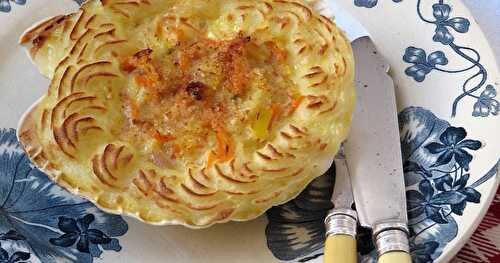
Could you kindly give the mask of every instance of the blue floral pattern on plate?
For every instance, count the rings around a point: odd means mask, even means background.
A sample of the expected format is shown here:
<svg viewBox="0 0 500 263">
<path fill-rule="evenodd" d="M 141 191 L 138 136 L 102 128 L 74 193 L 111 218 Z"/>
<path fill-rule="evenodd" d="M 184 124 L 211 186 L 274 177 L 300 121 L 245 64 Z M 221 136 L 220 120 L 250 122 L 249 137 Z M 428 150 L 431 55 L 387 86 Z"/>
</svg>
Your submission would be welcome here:
<svg viewBox="0 0 500 263">
<path fill-rule="evenodd" d="M 26 2 L 26 0 L 0 0 L 0 12 L 10 12 L 12 8 L 11 6 L 11 2 L 15 3 L 19 5 L 24 5 Z"/>
<path fill-rule="evenodd" d="M 422 1 L 418 0 L 416 9 L 419 18 L 424 22 L 436 26 L 432 40 L 447 46 L 468 65 L 460 69 L 448 69 L 442 66 L 448 65 L 448 59 L 443 51 L 434 51 L 427 58 L 425 50 L 417 47 L 411 46 L 406 49 L 403 56 L 403 61 L 412 65 L 405 70 L 405 74 L 412 78 L 418 82 L 424 82 L 426 75 L 430 74 L 433 70 L 448 74 L 462 74 L 468 77 L 461 86 L 462 93 L 456 97 L 452 105 L 452 117 L 456 116 L 459 104 L 461 100 L 467 97 L 476 100 L 472 110 L 472 116 L 477 117 L 497 116 L 500 109 L 499 101 L 496 99 L 497 93 L 496 89 L 492 84 L 488 84 L 488 72 L 481 62 L 481 55 L 473 48 L 459 45 L 452 33 L 454 32 L 463 34 L 468 32 L 470 27 L 470 23 L 469 19 L 462 17 L 452 17 L 452 7 L 443 0 L 438 1 L 432 5 L 432 19 L 424 17 L 422 10 Z M 376 6 L 378 2 L 377 0 L 354 0 L 355 5 L 361 7 L 372 8 Z"/>
<path fill-rule="evenodd" d="M 24 5 L 26 4 L 26 0 L 0 0 L 0 12 L 7 13 L 11 11 L 12 9 L 11 2 L 15 3 L 19 5 Z M 80 5 L 87 0 L 72 0 L 74 1 L 79 5 Z"/>
<path fill-rule="evenodd" d="M 415 81 L 420 82 L 424 81 L 427 74 L 428 74 L 435 69 L 439 69 L 437 65 L 448 65 L 448 60 L 445 55 L 442 51 L 437 51 L 432 53 L 427 56 L 425 51 L 422 49 L 414 47 L 409 47 L 406 51 L 403 60 L 408 63 L 414 64 L 413 66 L 409 67 L 405 70 L 406 75 L 411 76 Z"/>
<path fill-rule="evenodd" d="M 448 74 L 462 74 L 468 77 L 462 84 L 462 94 L 456 97 L 452 105 L 452 117 L 456 116 L 459 104 L 463 98 L 469 97 L 476 100 L 472 110 L 472 116 L 477 117 L 486 117 L 499 114 L 499 104 L 496 98 L 496 90 L 494 86 L 487 83 L 488 79 L 488 75 L 487 71 L 480 61 L 482 56 L 473 48 L 459 45 L 456 40 L 452 32 L 463 33 L 469 32 L 470 22 L 467 18 L 461 17 L 451 17 L 452 9 L 450 5 L 446 4 L 444 0 L 440 0 L 432 6 L 433 19 L 425 18 L 421 9 L 421 0 L 417 1 L 417 12 L 420 19 L 424 22 L 435 26 L 435 30 L 432 40 L 447 46 L 459 57 L 463 60 L 466 65 L 460 69 L 448 69 L 444 67 L 439 67 L 438 65 L 444 66 L 449 63 L 443 51 L 436 51 L 431 54 L 438 54 L 442 63 L 433 63 L 422 58 L 421 54 L 426 54 L 423 49 L 412 47 L 407 48 L 403 57 L 404 61 L 413 65 L 407 68 L 405 73 L 416 81 L 421 82 L 425 80 L 425 76 L 434 70 Z"/>
<path fill-rule="evenodd" d="M 432 40 L 447 46 L 466 62 L 471 64 L 463 69 L 455 70 L 433 67 L 433 68 L 439 71 L 450 74 L 456 74 L 469 72 L 473 72 L 462 85 L 462 89 L 463 93 L 458 96 L 453 103 L 452 110 L 452 116 L 456 116 L 458 105 L 463 98 L 469 97 L 477 100 L 473 108 L 472 115 L 476 117 L 487 117 L 493 115 L 497 115 L 499 110 L 499 102 L 495 99 L 496 91 L 493 85 L 486 85 L 488 75 L 486 69 L 480 62 L 480 55 L 475 49 L 457 44 L 455 38 L 452 34 L 452 30 L 458 33 L 466 33 L 469 31 L 470 23 L 468 19 L 461 17 L 451 17 L 451 13 L 452 9 L 450 5 L 444 3 L 444 0 L 441 0 L 432 6 L 434 20 L 426 19 L 422 14 L 420 0 L 417 4 L 417 9 L 420 19 L 425 22 L 436 26 L 435 33 Z M 411 74 L 412 72 L 407 70 L 406 74 L 415 78 L 416 81 L 424 81 L 416 78 Z M 407 60 L 403 56 L 403 60 L 409 64 L 414 62 Z M 405 56 L 410 52 L 411 47 L 405 51 Z M 473 94 L 482 90 L 480 96 Z M 479 80 L 477 84 L 472 84 L 475 80 Z M 476 74 L 475 68 L 478 72 Z"/>
<path fill-rule="evenodd" d="M 354 0 L 354 4 L 359 7 L 363 7 L 370 8 L 374 7 L 378 4 L 378 0 Z M 392 0 L 392 1 L 397 3 L 403 1 L 401 0 Z"/>
<path fill-rule="evenodd" d="M 268 246 L 272 252 L 278 259 L 285 260 L 292 260 L 302 258 L 298 261 L 304 262 L 315 257 L 312 253 L 318 251 L 323 247 L 325 228 L 323 221 L 328 211 L 333 207 L 330 200 L 333 189 L 335 168 L 333 167 L 324 175 L 313 180 L 301 194 L 296 198 L 283 205 L 268 210 L 267 215 L 269 222 L 266 228 L 266 234 Z"/>
<path fill-rule="evenodd" d="M 27 262 L 27 260 L 31 257 L 30 253 L 19 251 L 14 252 L 10 256 L 8 251 L 2 248 L 1 243 L 0 244 L 0 262 L 3 263 L 13 263 L 15 262 L 20 263 Z M 0 233 L 0 241 L 14 241 L 25 240 L 25 237 L 19 234 L 15 231 L 13 230 L 8 231 L 10 232 L 4 233 Z"/>
<path fill-rule="evenodd" d="M 117 238 L 125 234 L 128 230 L 128 226 L 121 216 L 107 214 L 101 211 L 90 202 L 73 195 L 55 184 L 44 174 L 32 165 L 18 143 L 14 129 L 0 129 L 0 263 L 24 262 L 28 260 L 32 262 L 54 262 L 56 258 L 68 262 L 76 261 L 86 263 L 92 263 L 94 258 L 100 257 L 104 250 L 120 251 L 121 247 Z"/>
<path fill-rule="evenodd" d="M 473 116 L 478 117 L 486 117 L 490 114 L 497 116 L 500 110 L 500 106 L 498 100 L 495 99 L 497 95 L 497 92 L 493 86 L 494 85 L 487 85 L 486 89 L 481 93 L 477 101 L 474 105 Z"/>
<path fill-rule="evenodd" d="M 411 253 L 414 262 L 419 263 L 433 262 L 442 252 L 445 246 L 458 235 L 458 226 L 454 217 L 461 216 L 469 203 L 480 203 L 481 195 L 475 188 L 493 177 L 497 173 L 498 161 L 488 173 L 473 183 L 469 182 L 469 166 L 473 159 L 472 153 L 480 149 L 482 145 L 479 141 L 468 138 L 465 128 L 452 126 L 447 122 L 438 118 L 428 110 L 416 107 L 411 107 L 402 111 L 399 115 L 400 128 L 409 221 Z M 267 214 L 269 221 L 266 231 L 269 248 L 278 259 L 306 261 L 321 254 L 325 232 L 323 220 L 331 206 L 330 199 L 333 183 L 334 172 L 330 171 L 312 182 L 298 198 L 280 206 L 272 208 Z M 369 233 L 361 229 L 358 238 L 359 251 L 369 261 L 374 262 L 375 254 Z"/>
</svg>

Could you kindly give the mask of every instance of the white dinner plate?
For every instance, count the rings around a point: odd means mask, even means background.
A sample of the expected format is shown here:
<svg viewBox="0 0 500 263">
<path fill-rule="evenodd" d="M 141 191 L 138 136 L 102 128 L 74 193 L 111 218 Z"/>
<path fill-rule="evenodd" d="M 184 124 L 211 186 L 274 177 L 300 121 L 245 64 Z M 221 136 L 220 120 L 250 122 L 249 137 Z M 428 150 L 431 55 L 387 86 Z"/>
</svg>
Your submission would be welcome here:
<svg viewBox="0 0 500 263">
<path fill-rule="evenodd" d="M 466 242 L 485 213 L 499 183 L 498 172 L 500 153 L 500 125 L 498 95 L 499 71 L 493 52 L 471 14 L 459 0 L 337 0 L 340 5 L 362 23 L 369 31 L 380 53 L 389 61 L 397 92 L 411 234 L 411 253 L 415 262 L 448 262 Z M 299 197 L 282 206 L 273 208 L 265 215 L 251 222 L 222 224 L 203 230 L 193 230 L 178 226 L 148 226 L 134 219 L 104 213 L 87 201 L 69 194 L 50 181 L 28 161 L 16 140 L 15 129 L 24 111 L 46 91 L 49 81 L 39 74 L 17 42 L 22 32 L 35 22 L 47 17 L 77 9 L 79 0 L 0 0 L 0 262 L 152 262 L 277 262 L 281 261 L 321 262 L 324 233 L 323 219 L 331 205 L 329 201 L 334 177 L 327 175 L 316 179 Z M 374 254 L 369 232 L 360 228 L 358 248 L 364 262 L 373 262 Z M 367 86 L 371 83 L 358 83 Z"/>
</svg>

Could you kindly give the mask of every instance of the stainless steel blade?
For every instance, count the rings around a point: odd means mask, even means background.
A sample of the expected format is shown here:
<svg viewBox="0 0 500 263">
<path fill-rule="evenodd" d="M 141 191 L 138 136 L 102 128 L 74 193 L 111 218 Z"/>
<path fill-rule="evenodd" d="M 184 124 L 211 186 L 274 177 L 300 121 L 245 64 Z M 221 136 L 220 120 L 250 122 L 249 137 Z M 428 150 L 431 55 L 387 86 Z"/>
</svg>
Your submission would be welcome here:
<svg viewBox="0 0 500 263">
<path fill-rule="evenodd" d="M 351 182 L 346 158 L 342 147 L 335 157 L 335 165 L 336 171 L 334 191 L 331 200 L 334 205 L 335 209 L 349 209 L 353 206 L 354 201 Z"/>
<path fill-rule="evenodd" d="M 329 212 L 325 219 L 326 235 L 349 235 L 356 239 L 357 217 L 357 213 L 351 208 L 354 202 L 349 172 L 345 155 L 344 156 L 343 145 L 335 157 L 335 182 L 334 191 L 332 195 L 332 203 L 334 204 L 334 208 Z"/>
<path fill-rule="evenodd" d="M 378 225 L 386 223 L 407 223 L 405 191 L 403 173 L 394 85 L 392 79 L 387 73 L 389 66 L 377 52 L 371 40 L 367 36 L 353 41 L 353 47 L 356 61 L 357 87 L 357 107 L 355 112 L 350 136 L 344 145 L 350 172 L 356 206 L 360 221 L 363 226 L 374 228 Z"/>
</svg>

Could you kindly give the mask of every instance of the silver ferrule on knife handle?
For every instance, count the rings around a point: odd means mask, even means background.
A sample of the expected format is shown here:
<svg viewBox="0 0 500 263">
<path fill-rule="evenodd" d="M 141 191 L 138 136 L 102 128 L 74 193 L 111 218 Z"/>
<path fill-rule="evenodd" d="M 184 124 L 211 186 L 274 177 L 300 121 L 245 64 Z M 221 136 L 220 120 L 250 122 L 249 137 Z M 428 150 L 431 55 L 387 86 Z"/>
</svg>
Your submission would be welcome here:
<svg viewBox="0 0 500 263">
<path fill-rule="evenodd" d="M 334 209 L 330 211 L 330 212 L 326 218 L 325 217 L 326 235 L 327 237 L 331 235 L 349 235 L 356 238 L 357 218 L 357 214 L 354 210 L 350 209 Z"/>
<path fill-rule="evenodd" d="M 377 249 L 377 253 L 379 257 L 388 252 L 400 251 L 404 252 L 409 253 L 408 229 L 406 224 L 397 222 L 395 223 L 385 223 L 377 225 L 373 230 L 374 236 L 375 241 Z"/>
</svg>

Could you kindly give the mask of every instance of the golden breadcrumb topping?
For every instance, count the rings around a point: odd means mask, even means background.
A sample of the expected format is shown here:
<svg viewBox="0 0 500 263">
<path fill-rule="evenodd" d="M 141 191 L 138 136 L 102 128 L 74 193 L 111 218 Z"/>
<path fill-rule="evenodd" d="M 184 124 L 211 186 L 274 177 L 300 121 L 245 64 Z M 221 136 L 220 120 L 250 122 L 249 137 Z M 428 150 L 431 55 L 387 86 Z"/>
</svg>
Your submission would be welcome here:
<svg viewBox="0 0 500 263">
<path fill-rule="evenodd" d="M 128 120 L 128 127 L 124 130 L 127 135 L 133 134 L 145 141 L 154 138 L 161 148 L 153 156 L 155 163 L 166 163 L 182 156 L 198 154 L 197 149 L 202 150 L 209 136 L 215 136 L 217 144 L 209 157 L 210 161 L 230 159 L 234 153 L 230 150 L 233 146 L 232 133 L 242 134 L 246 132 L 256 141 L 264 139 L 283 113 L 291 114 L 301 98 L 293 99 L 294 86 L 287 78 L 285 67 L 287 60 L 287 52 L 271 41 L 259 43 L 250 37 L 241 35 L 231 40 L 213 40 L 206 37 L 199 37 L 192 39 L 178 38 L 171 49 L 157 51 L 147 48 L 121 60 L 121 69 L 129 75 L 131 87 L 123 95 L 125 103 L 124 112 Z M 256 108 L 245 107 L 246 102 L 254 100 L 257 93 L 264 93 L 263 99 L 259 98 Z M 251 117 L 254 125 L 250 127 L 251 132 L 246 131 L 244 124 Z M 182 30 L 175 30 L 178 35 L 183 36 Z"/>
</svg>

